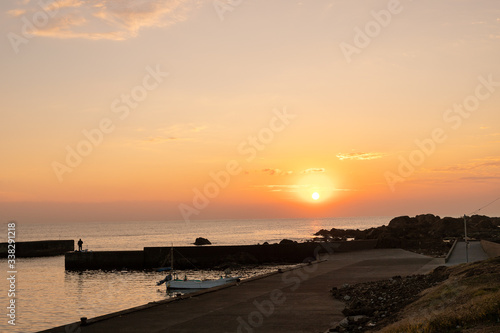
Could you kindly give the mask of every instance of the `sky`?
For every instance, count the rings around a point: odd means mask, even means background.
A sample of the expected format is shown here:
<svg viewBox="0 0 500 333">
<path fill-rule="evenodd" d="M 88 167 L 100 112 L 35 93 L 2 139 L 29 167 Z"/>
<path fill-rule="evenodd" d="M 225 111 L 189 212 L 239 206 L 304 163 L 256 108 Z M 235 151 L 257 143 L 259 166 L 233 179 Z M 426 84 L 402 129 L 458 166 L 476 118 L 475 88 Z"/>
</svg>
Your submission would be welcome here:
<svg viewBox="0 0 500 333">
<path fill-rule="evenodd" d="M 500 2 L 493 0 L 337 0 L 295 1 L 195 0 L 88 0 L 14 0 L 0 2 L 0 58 L 2 103 L 0 117 L 0 220 L 24 222 L 63 222 L 337 217 L 350 216 L 392 216 L 428 213 L 453 216 L 475 213 L 500 216 L 500 173 Z"/>
</svg>

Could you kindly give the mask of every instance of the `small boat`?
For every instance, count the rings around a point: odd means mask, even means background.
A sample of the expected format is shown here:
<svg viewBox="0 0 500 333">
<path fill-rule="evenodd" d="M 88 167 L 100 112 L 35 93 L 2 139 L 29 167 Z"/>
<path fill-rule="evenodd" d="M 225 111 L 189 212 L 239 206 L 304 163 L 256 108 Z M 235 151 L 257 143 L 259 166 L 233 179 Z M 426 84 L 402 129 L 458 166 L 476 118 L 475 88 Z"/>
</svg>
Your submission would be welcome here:
<svg viewBox="0 0 500 333">
<path fill-rule="evenodd" d="M 240 281 L 239 277 L 230 277 L 232 276 L 221 277 L 218 279 L 194 280 L 173 278 L 169 279 L 170 273 L 166 279 L 159 281 L 156 285 L 160 285 L 166 282 L 167 289 L 205 289 L 220 286 L 229 283 L 234 282 L 238 282 Z"/>
<path fill-rule="evenodd" d="M 178 278 L 176 273 L 170 273 L 162 280 L 157 282 L 158 286 L 164 283 L 166 283 L 167 290 L 172 289 L 205 289 L 220 286 L 228 283 L 240 281 L 240 277 L 234 277 L 230 276 L 230 270 L 225 270 L 225 276 L 222 276 L 218 279 L 191 280 L 187 279 L 187 275 L 182 279 Z M 160 270 L 163 271 L 173 271 L 173 266 L 174 262 L 173 258 L 173 248 L 171 248 L 171 267 L 165 267 Z"/>
</svg>

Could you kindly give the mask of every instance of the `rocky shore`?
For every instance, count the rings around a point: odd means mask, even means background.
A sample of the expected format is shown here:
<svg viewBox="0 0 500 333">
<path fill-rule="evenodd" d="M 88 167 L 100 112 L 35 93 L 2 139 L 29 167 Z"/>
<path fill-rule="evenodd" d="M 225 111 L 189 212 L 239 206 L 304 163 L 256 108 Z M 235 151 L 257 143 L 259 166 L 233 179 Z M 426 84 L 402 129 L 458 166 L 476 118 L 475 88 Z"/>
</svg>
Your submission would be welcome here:
<svg viewBox="0 0 500 333">
<path fill-rule="evenodd" d="M 345 302 L 346 306 L 342 313 L 347 317 L 335 327 L 330 330 L 330 332 L 345 332 L 356 333 L 377 330 L 395 321 L 395 315 L 403 308 L 417 299 L 420 292 L 437 284 L 447 279 L 449 274 L 443 265 L 434 270 L 431 274 L 425 275 L 414 275 L 406 277 L 395 276 L 389 280 L 384 280 L 380 281 L 357 284 L 353 286 L 349 285 L 345 285 L 340 288 L 334 288 L 330 291 L 333 297 Z"/>
<path fill-rule="evenodd" d="M 380 332 L 483 332 L 477 325 L 486 325 L 487 329 L 500 326 L 500 279 L 500 257 L 487 261 L 450 268 L 440 266 L 428 275 L 394 276 L 392 279 L 331 288 L 331 296 L 346 303 L 342 314 L 346 317 L 328 331 L 339 333 Z M 464 238 L 464 218 L 441 217 L 430 214 L 413 216 L 402 216 L 392 219 L 388 225 L 365 230 L 341 229 L 321 230 L 315 234 L 316 240 L 331 241 L 377 239 L 377 248 L 399 248 L 437 257 L 445 256 L 452 244 L 452 240 Z M 469 239 L 479 239 L 500 243 L 500 218 L 477 215 L 465 218 Z M 437 304 L 436 309 L 430 308 Z"/>
<path fill-rule="evenodd" d="M 342 333 L 367 332 L 397 333 L 426 332 L 434 333 L 453 332 L 481 333 L 498 332 L 500 328 L 500 256 L 488 260 L 451 267 L 440 266 L 427 275 L 414 275 L 403 278 L 396 276 L 388 280 L 357 284 L 352 286 L 347 285 L 331 289 L 332 296 L 344 302 L 346 308 L 342 311 L 346 317 L 328 332 Z"/>
<path fill-rule="evenodd" d="M 405 216 L 396 217 L 390 221 L 388 225 L 364 230 L 354 229 L 339 229 L 333 228 L 329 230 L 322 229 L 315 234 L 315 241 L 327 241 L 356 240 L 377 239 L 377 248 L 400 248 L 427 255 L 436 257 L 445 256 L 452 244 L 451 240 L 455 238 L 460 238 L 464 236 L 464 219 L 448 217 L 441 218 L 432 214 L 426 214 L 413 217 Z M 492 241 L 500 243 L 500 218 L 476 215 L 467 218 L 467 223 L 468 237 Z"/>
</svg>

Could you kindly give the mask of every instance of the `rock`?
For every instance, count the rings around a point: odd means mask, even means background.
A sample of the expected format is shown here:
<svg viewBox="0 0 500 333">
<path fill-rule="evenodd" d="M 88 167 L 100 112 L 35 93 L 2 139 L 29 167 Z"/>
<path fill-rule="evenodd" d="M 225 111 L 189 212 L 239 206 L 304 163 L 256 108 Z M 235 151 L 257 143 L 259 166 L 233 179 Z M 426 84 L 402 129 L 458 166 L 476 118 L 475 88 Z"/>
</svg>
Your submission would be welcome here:
<svg viewBox="0 0 500 333">
<path fill-rule="evenodd" d="M 262 244 L 263 245 L 269 245 L 269 243 L 267 241 Z"/>
<path fill-rule="evenodd" d="M 339 326 L 344 327 L 344 328 L 349 326 L 349 321 L 347 317 L 343 319 L 342 319 L 339 324 Z"/>
<path fill-rule="evenodd" d="M 363 323 L 368 321 L 369 319 L 369 317 L 364 315 L 355 315 L 357 316 L 353 316 L 349 317 L 349 321 L 351 321 L 355 323 Z"/>
<path fill-rule="evenodd" d="M 287 239 L 284 239 L 279 243 L 280 245 L 287 244 L 295 244 L 298 242 Z"/>
<path fill-rule="evenodd" d="M 442 266 L 435 269 L 432 273 L 425 275 L 415 275 L 404 277 L 394 275 L 391 279 L 361 283 L 354 285 L 347 285 L 342 288 L 332 288 L 331 292 L 332 296 L 341 301 L 345 302 L 345 307 L 341 312 L 346 316 L 347 320 L 341 325 L 335 328 L 340 332 L 364 332 L 374 327 L 382 325 L 395 318 L 396 314 L 408 304 L 417 299 L 422 291 L 448 278 L 449 273 L 446 267 Z"/>
<path fill-rule="evenodd" d="M 393 218 L 389 223 L 389 228 L 401 229 L 404 228 L 410 223 L 411 219 L 409 216 L 401 216 L 399 217 Z"/>
<path fill-rule="evenodd" d="M 331 236 L 330 231 L 323 229 L 322 229 L 314 234 L 314 235 L 317 236 L 322 236 L 326 238 L 327 238 Z"/>
<path fill-rule="evenodd" d="M 194 245 L 199 245 L 197 246 L 204 245 L 208 245 L 213 244 L 207 239 L 202 237 L 198 237 L 198 239 L 197 237 L 194 243 Z"/>
<path fill-rule="evenodd" d="M 441 217 L 431 214 L 421 214 L 414 217 L 405 216 L 401 216 L 393 218 L 388 225 L 365 230 L 343 229 L 332 228 L 331 230 L 322 229 L 315 234 L 322 237 L 315 240 L 329 242 L 344 241 L 349 239 L 362 240 L 377 240 L 376 248 L 399 248 L 434 257 L 444 257 L 448 252 L 452 243 L 449 239 L 453 240 L 458 237 L 463 237 L 464 229 L 464 222 L 463 218 Z M 500 218 L 491 217 L 479 215 L 472 215 L 467 218 L 468 237 L 473 238 L 487 240 L 494 242 L 500 242 Z"/>
</svg>

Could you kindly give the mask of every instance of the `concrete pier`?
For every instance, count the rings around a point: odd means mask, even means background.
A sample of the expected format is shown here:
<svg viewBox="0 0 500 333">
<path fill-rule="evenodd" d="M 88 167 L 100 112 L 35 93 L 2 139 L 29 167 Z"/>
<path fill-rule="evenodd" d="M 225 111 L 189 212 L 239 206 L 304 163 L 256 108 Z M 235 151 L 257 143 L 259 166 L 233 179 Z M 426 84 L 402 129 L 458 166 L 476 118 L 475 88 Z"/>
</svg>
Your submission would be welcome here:
<svg viewBox="0 0 500 333">
<path fill-rule="evenodd" d="M 65 270 L 107 270 L 136 269 L 144 269 L 144 251 L 88 251 L 80 252 L 77 251 L 73 252 L 69 252 L 65 254 Z"/>
<path fill-rule="evenodd" d="M 462 241 L 458 241 L 447 261 L 447 265 L 451 266 L 468 262 L 472 262 L 484 260 L 489 258 L 488 254 L 484 251 L 481 245 L 481 241 L 470 241 L 468 247 L 468 260 L 467 262 L 466 249 L 466 243 Z"/>
<path fill-rule="evenodd" d="M 213 290 L 209 290 L 187 295 L 174 299 L 147 304 L 143 306 L 95 318 L 89 318 L 86 324 L 81 326 L 76 317 L 74 323 L 43 331 L 45 333 L 58 333 L 75 332 L 88 333 L 115 332 L 119 333 L 146 332 L 158 333 L 165 332 L 325 332 L 344 317 L 342 313 L 343 304 L 331 297 L 329 290 L 333 287 L 339 287 L 346 283 L 351 284 L 389 278 L 393 276 L 426 273 L 444 263 L 444 259 L 437 259 L 398 249 L 378 249 L 374 250 L 339 253 L 322 256 L 326 261 L 304 265 L 296 269 L 252 279 Z"/>
<path fill-rule="evenodd" d="M 335 252 L 344 252 L 365 250 L 375 248 L 377 241 L 373 240 L 359 241 L 323 243 L 308 242 L 304 243 L 259 245 L 229 246 L 200 246 L 174 247 L 175 268 L 180 269 L 209 268 L 230 263 L 243 264 L 286 263 L 299 263 L 308 257 L 312 262 L 320 253 Z M 118 269 L 150 269 L 170 265 L 170 247 L 145 247 L 143 251 L 106 251 L 70 252 L 65 255 L 65 269 L 70 270 L 82 270 L 103 269 L 107 270 Z"/>
<path fill-rule="evenodd" d="M 15 242 L 15 257 L 33 257 L 52 256 L 65 254 L 66 252 L 74 250 L 74 240 L 44 240 L 40 241 Z M 7 243 L 0 243 L 0 257 L 7 257 L 9 248 Z"/>
</svg>

